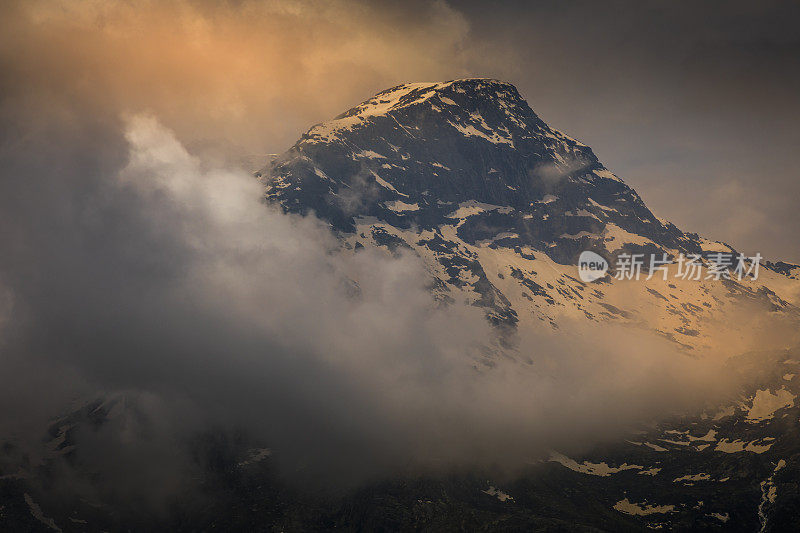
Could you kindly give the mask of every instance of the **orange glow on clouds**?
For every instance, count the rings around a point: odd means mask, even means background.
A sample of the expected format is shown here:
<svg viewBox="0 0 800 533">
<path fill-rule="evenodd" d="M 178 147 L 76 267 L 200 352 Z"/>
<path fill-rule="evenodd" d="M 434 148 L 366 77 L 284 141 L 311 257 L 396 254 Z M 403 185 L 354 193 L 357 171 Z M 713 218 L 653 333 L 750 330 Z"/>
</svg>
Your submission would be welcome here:
<svg viewBox="0 0 800 533">
<path fill-rule="evenodd" d="M 443 3 L 419 4 L 418 9 L 401 11 L 385 6 L 370 7 L 347 1 L 323 2 L 242 1 L 234 5 L 184 1 L 76 2 L 43 0 L 10 4 L 0 23 L 0 60 L 11 81 L 9 87 L 16 95 L 46 92 L 50 101 L 83 106 L 91 112 L 108 113 L 151 111 L 188 143 L 222 139 L 250 152 L 285 149 L 307 127 L 342 111 L 344 102 L 354 105 L 378 90 L 411 79 L 439 79 L 446 70 L 454 77 L 464 73 L 463 49 L 468 27 L 462 17 Z"/>
</svg>

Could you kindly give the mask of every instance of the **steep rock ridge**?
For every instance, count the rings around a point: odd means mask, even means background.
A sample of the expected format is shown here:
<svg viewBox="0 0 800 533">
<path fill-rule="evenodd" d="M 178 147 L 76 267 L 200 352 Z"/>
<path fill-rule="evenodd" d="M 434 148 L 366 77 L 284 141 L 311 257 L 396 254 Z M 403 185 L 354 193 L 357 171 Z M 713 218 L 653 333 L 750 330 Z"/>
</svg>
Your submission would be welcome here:
<svg viewBox="0 0 800 533">
<path fill-rule="evenodd" d="M 582 250 L 594 250 L 612 262 L 620 253 L 677 254 L 737 253 L 730 246 L 687 233 L 653 215 L 635 191 L 603 166 L 589 147 L 548 126 L 534 112 L 511 84 L 491 79 L 465 79 L 439 83 L 412 83 L 389 88 L 332 120 L 312 127 L 293 147 L 261 170 L 268 198 L 292 213 L 317 213 L 339 233 L 346 247 L 380 246 L 392 251 L 409 250 L 424 258 L 434 280 L 434 294 L 445 302 L 456 299 L 486 308 L 488 319 L 504 327 L 544 321 L 557 329 L 560 316 L 629 322 L 658 332 L 686 349 L 712 343 L 707 322 L 738 302 L 754 303 L 776 312 L 798 314 L 793 301 L 798 292 L 792 264 L 776 263 L 761 269 L 759 281 L 691 280 L 655 277 L 647 282 L 606 279 L 591 285 L 577 279 L 576 260 Z"/>
<path fill-rule="evenodd" d="M 314 211 L 342 231 L 354 231 L 356 216 L 372 216 L 398 227 L 432 229 L 455 218 L 462 219 L 457 235 L 470 244 L 505 233 L 514 233 L 515 237 L 504 237 L 506 244 L 527 245 L 543 250 L 560 263 L 573 261 L 578 249 L 596 241 L 591 237 L 618 228 L 670 249 L 700 251 L 699 245 L 670 224 L 662 223 L 650 212 L 636 193 L 600 163 L 589 147 L 546 125 L 531 109 L 511 84 L 489 79 L 467 79 L 442 83 L 401 85 L 382 92 L 331 121 L 314 126 L 266 172 L 273 177 L 267 196 L 280 200 L 290 211 Z"/>
</svg>

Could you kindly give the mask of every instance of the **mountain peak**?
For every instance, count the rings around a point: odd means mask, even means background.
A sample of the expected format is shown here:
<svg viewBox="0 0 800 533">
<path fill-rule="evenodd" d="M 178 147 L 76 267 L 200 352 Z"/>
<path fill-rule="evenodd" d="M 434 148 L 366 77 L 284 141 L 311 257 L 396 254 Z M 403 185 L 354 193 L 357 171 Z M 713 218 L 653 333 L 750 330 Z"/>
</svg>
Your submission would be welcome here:
<svg viewBox="0 0 800 533">
<path fill-rule="evenodd" d="M 676 228 L 657 219 L 632 189 L 603 166 L 589 147 L 547 125 L 533 111 L 511 83 L 485 78 L 469 78 L 444 82 L 408 83 L 390 87 L 333 119 L 311 128 L 294 146 L 263 172 L 271 177 L 266 195 L 291 211 L 313 211 L 341 231 L 353 232 L 358 217 L 374 217 L 400 227 L 430 228 L 452 221 L 448 217 L 465 205 L 488 205 L 498 207 L 467 218 L 457 229 L 468 243 L 493 237 L 492 233 L 514 233 L 518 242 L 544 251 L 559 262 L 573 262 L 580 250 L 595 247 L 613 253 L 620 241 L 613 242 L 614 250 L 606 250 L 604 232 L 619 227 L 635 241 L 657 249 L 685 249 L 695 246 Z"/>
<path fill-rule="evenodd" d="M 405 110 L 414 109 L 451 115 L 466 111 L 474 112 L 481 108 L 495 106 L 506 111 L 509 116 L 518 115 L 526 115 L 535 121 L 539 120 L 525 102 L 512 84 L 490 78 L 467 78 L 442 82 L 422 82 L 401 84 L 382 91 L 362 103 L 339 115 L 332 120 L 316 125 L 309 130 L 304 137 L 322 141 L 337 137 L 345 132 L 362 127 L 377 118 L 384 117 L 396 118 L 397 114 Z"/>
<path fill-rule="evenodd" d="M 488 318 L 503 329 L 528 320 L 543 320 L 556 327 L 560 316 L 582 315 L 591 320 L 620 319 L 651 326 L 682 346 L 692 346 L 704 337 L 697 317 L 726 300 L 726 296 L 759 299 L 779 310 L 791 307 L 772 292 L 735 283 L 710 285 L 665 283 L 655 291 L 643 284 L 633 286 L 606 280 L 601 287 L 588 287 L 575 277 L 574 265 L 583 251 L 594 251 L 613 263 L 622 254 L 659 257 L 719 250 L 723 246 L 684 232 L 653 214 L 634 190 L 603 166 L 589 147 L 548 126 L 536 115 L 512 85 L 498 80 L 472 78 L 447 82 L 402 84 L 381 92 L 330 121 L 313 127 L 289 150 L 264 169 L 267 199 L 294 213 L 314 213 L 338 232 L 345 248 L 356 250 L 367 247 L 411 250 L 425 260 L 434 279 L 434 293 L 445 302 L 459 297 L 485 309 Z M 650 311 L 641 315 L 625 310 L 633 290 L 634 300 Z"/>
<path fill-rule="evenodd" d="M 508 97 L 514 97 L 521 99 L 515 85 L 498 79 L 473 77 L 457 79 L 441 82 L 427 82 L 405 83 L 384 90 L 378 93 L 366 102 L 385 96 L 400 97 L 410 94 L 420 95 L 419 101 L 439 95 L 446 95 L 452 93 L 457 93 L 479 95 L 488 99 Z"/>
</svg>

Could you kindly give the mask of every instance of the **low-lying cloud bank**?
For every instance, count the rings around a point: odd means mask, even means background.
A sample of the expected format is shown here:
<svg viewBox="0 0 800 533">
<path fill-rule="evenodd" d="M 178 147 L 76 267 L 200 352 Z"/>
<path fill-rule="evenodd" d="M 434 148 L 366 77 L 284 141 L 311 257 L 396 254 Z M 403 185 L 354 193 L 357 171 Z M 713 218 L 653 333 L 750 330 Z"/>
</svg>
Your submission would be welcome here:
<svg viewBox="0 0 800 533">
<path fill-rule="evenodd" d="M 512 468 L 540 458 L 547 450 L 610 437 L 637 423 L 679 410 L 699 407 L 732 385 L 719 377 L 717 362 L 685 358 L 664 340 L 628 329 L 564 323 L 559 332 L 520 332 L 520 349 L 532 364 L 499 357 L 493 369 L 475 363 L 484 347 L 492 343 L 493 333 L 479 309 L 467 306 L 436 307 L 430 296 L 425 266 L 414 256 L 393 257 L 378 250 L 343 251 L 321 220 L 286 215 L 262 202 L 262 185 L 243 170 L 218 167 L 193 155 L 151 115 L 131 115 L 119 122 L 57 121 L 50 130 L 32 132 L 3 154 L 0 279 L 3 291 L 0 431 L 38 440 L 47 417 L 65 410 L 68 403 L 121 392 L 134 401 L 147 426 L 109 426 L 120 434 L 82 432 L 77 453 L 96 469 L 106 469 L 117 490 L 154 486 L 149 473 L 169 477 L 176 488 L 189 467 L 178 442 L 208 428 L 243 430 L 273 448 L 274 458 L 288 476 L 349 482 L 408 469 L 498 464 Z"/>
</svg>

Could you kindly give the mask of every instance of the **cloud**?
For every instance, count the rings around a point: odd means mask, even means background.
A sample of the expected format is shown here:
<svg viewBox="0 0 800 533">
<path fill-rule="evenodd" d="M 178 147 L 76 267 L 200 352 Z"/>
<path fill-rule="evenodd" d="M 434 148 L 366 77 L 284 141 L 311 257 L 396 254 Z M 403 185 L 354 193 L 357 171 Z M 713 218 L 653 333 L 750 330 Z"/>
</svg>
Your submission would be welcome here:
<svg viewBox="0 0 800 533">
<path fill-rule="evenodd" d="M 502 359 L 491 369 L 474 363 L 493 336 L 479 310 L 465 305 L 439 309 L 431 302 L 424 266 L 414 256 L 389 257 L 373 249 L 354 254 L 343 251 L 321 221 L 284 215 L 262 203 L 260 184 L 234 163 L 239 153 L 289 145 L 305 127 L 398 82 L 456 77 L 479 65 L 468 19 L 444 3 L 420 2 L 413 10 L 346 2 L 313 4 L 238 2 L 235 9 L 210 2 L 17 2 L 4 6 L 8 16 L 0 17 L 0 66 L 3 70 L 0 141 L 0 406 L 0 432 L 37 442 L 48 417 L 79 400 L 123 393 L 137 408 L 105 432 L 80 434 L 79 459 L 110 474 L 109 483 L 122 494 L 146 491 L 162 471 L 165 486 L 177 492 L 191 476 L 183 443 L 208 428 L 241 429 L 270 446 L 284 474 L 344 482 L 415 468 L 501 463 L 513 467 L 538 458 L 545 450 L 614 436 L 636 422 L 680 409 L 694 408 L 732 384 L 717 377 L 717 362 L 686 359 L 664 341 L 628 330 L 565 322 L 560 333 L 537 331 L 520 335 L 519 361 Z"/>
<path fill-rule="evenodd" d="M 3 8 L 0 37 L 0 62 L 6 74 L 2 89 L 29 100 L 41 97 L 107 111 L 153 112 L 185 142 L 213 147 L 217 153 L 263 154 L 265 148 L 283 152 L 304 130 L 385 88 L 405 81 L 441 77 L 446 63 L 452 77 L 465 71 L 460 51 L 468 31 L 467 21 L 444 2 L 416 2 L 402 7 L 340 0 L 330 2 L 242 1 L 235 4 L 188 0 L 78 3 L 56 0 L 37 0 L 33 2 L 12 2 Z"/>
<path fill-rule="evenodd" d="M 499 359 L 491 369 L 477 363 L 494 336 L 478 307 L 454 305 L 443 309 L 433 304 L 423 263 L 412 255 L 395 257 L 378 250 L 344 251 L 320 220 L 286 215 L 262 203 L 262 187 L 252 176 L 235 168 L 219 167 L 192 154 L 152 116 L 132 115 L 123 119 L 123 131 L 106 130 L 96 137 L 77 139 L 67 158 L 56 157 L 63 144 L 45 145 L 45 160 L 60 170 L 52 173 L 21 160 L 16 167 L 31 172 L 3 182 L 6 212 L 2 246 L 15 252 L 0 259 L 0 278 L 15 304 L 3 333 L 3 382 L 24 407 L 0 412 L 5 432 L 31 424 L 34 411 L 42 417 L 64 408 L 67 399 L 124 394 L 144 417 L 113 424 L 99 433 L 82 433 L 78 456 L 96 469 L 104 469 L 125 493 L 153 481 L 146 471 L 158 467 L 169 480 L 164 487 L 181 487 L 185 481 L 179 443 L 208 428 L 239 429 L 270 446 L 284 471 L 340 484 L 410 468 L 499 464 L 514 468 L 537 458 L 552 446 L 567 447 L 617 435 L 636 422 L 696 406 L 726 388 L 727 382 L 709 379 L 717 364 L 680 357 L 668 342 L 635 331 L 564 322 L 561 332 L 521 331 L 518 360 Z M 98 158 L 119 139 L 127 148 L 112 165 L 82 164 L 77 156 Z M 106 459 L 115 445 L 126 459 L 123 465 Z M 42 152 L 19 150 L 13 157 L 42 157 Z M 149 442 L 137 459 L 137 439 Z"/>
<path fill-rule="evenodd" d="M 388 87 L 411 81 L 438 81 L 467 76 L 491 76 L 514 82 L 536 111 L 552 125 L 591 145 L 606 165 L 636 189 L 656 211 L 683 228 L 709 236 L 776 259 L 799 260 L 794 230 L 800 222 L 788 199 L 797 194 L 792 152 L 798 141 L 794 120 L 798 83 L 796 24 L 798 9 L 792 2 L 714 2 L 688 10 L 679 4 L 651 5 L 622 1 L 618 9 L 582 0 L 566 3 L 505 2 L 489 9 L 484 2 L 417 1 L 400 3 L 347 0 L 297 3 L 278 0 L 223 2 L 187 0 L 76 3 L 63 0 L 5 1 L 0 18 L 0 66 L 5 74 L 0 90 L 18 106 L 30 106 L 30 120 L 44 121 L 64 103 L 115 118 L 120 110 L 155 113 L 189 148 L 226 161 L 250 160 L 259 169 L 270 152 L 282 152 L 312 125 L 332 117 Z M 741 200 L 755 216 L 785 221 L 767 237 L 755 224 L 750 231 L 729 230 L 726 214 L 730 208 L 712 192 L 731 182 L 748 183 L 751 195 Z M 675 204 L 675 191 L 690 190 L 696 194 Z"/>
</svg>

